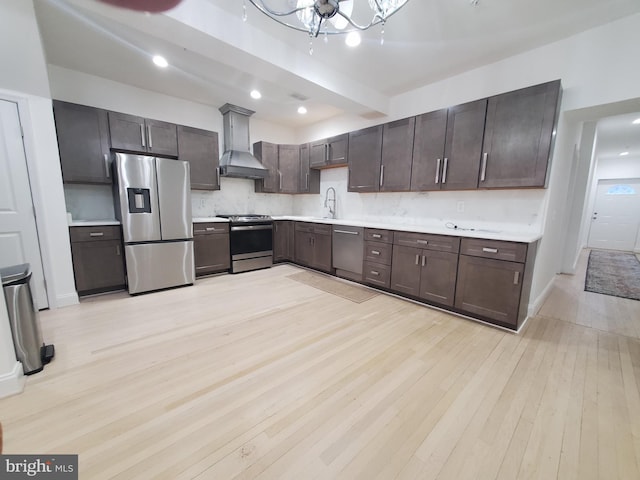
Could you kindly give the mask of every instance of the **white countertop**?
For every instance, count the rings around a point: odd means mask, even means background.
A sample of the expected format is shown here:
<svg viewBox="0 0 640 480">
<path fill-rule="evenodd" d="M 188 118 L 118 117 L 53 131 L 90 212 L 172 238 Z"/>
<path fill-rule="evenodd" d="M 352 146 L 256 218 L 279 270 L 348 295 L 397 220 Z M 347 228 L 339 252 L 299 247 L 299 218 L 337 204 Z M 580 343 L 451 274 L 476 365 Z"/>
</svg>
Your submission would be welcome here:
<svg viewBox="0 0 640 480">
<path fill-rule="evenodd" d="M 229 221 L 228 219 L 219 217 L 196 217 L 192 218 L 192 223 L 228 223 Z"/>
<path fill-rule="evenodd" d="M 119 221 L 111 219 L 112 220 L 94 220 L 90 221 L 86 220 L 73 220 L 69 225 L 70 227 L 93 226 L 105 226 L 118 225 L 122 224 Z"/>
<path fill-rule="evenodd" d="M 528 231 L 519 231 L 513 228 L 504 228 L 499 226 L 491 227 L 481 227 L 476 229 L 458 228 L 449 228 L 444 225 L 423 225 L 396 223 L 385 223 L 373 221 L 369 221 L 333 219 L 315 217 L 295 216 L 273 216 L 273 220 L 289 220 L 328 224 L 343 225 L 413 232 L 473 238 L 477 238 L 518 242 L 529 243 L 539 240 L 542 236 L 540 233 Z"/>
</svg>

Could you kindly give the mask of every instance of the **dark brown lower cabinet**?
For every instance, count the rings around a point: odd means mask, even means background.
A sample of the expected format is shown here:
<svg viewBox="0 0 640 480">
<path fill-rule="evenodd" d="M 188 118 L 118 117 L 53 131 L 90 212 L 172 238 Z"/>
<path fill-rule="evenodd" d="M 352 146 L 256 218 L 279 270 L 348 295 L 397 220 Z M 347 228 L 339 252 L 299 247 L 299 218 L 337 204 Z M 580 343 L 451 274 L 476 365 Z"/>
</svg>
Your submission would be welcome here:
<svg viewBox="0 0 640 480">
<path fill-rule="evenodd" d="M 126 288 L 125 265 L 120 226 L 99 226 L 95 227 L 70 227 L 70 233 L 73 264 L 77 293 L 81 296 L 118 290 Z"/>
<path fill-rule="evenodd" d="M 194 260 L 196 276 L 204 275 L 226 271 L 230 268 L 230 253 L 229 226 L 227 223 L 215 222 L 209 223 L 198 223 L 194 224 Z"/>
<path fill-rule="evenodd" d="M 452 306 L 454 301 L 458 257 L 457 253 L 442 252 L 394 245 L 391 272 L 391 289 L 409 296 L 415 297 L 442 305 Z"/>
<path fill-rule="evenodd" d="M 331 225 L 300 222 L 295 222 L 295 240 L 294 261 L 302 265 L 319 270 L 327 272 L 332 272 L 332 246 Z"/>
<path fill-rule="evenodd" d="M 294 230 L 292 221 L 281 220 L 273 222 L 273 258 L 274 262 L 286 261 L 294 259 Z"/>
</svg>

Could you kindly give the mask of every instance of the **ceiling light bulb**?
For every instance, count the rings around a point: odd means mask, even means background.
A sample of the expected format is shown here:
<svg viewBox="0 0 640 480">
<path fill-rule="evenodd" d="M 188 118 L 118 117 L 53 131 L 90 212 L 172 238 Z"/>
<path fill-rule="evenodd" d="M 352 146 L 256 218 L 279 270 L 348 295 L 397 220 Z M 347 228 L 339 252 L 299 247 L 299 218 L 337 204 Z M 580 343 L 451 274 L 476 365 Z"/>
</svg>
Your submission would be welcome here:
<svg viewBox="0 0 640 480">
<path fill-rule="evenodd" d="M 155 55 L 152 59 L 155 65 L 162 68 L 166 68 L 168 66 L 168 62 L 167 61 L 163 56 L 159 55 Z"/>
<path fill-rule="evenodd" d="M 307 113 L 307 111 L 306 107 L 302 106 L 300 106 L 297 111 L 298 111 L 299 114 L 303 114 L 302 115 Z"/>
<path fill-rule="evenodd" d="M 257 90 L 253 90 L 250 92 L 250 96 L 254 99 L 259 99 L 262 97 L 261 93 Z"/>
<path fill-rule="evenodd" d="M 350 32 L 346 37 L 345 41 L 346 45 L 350 47 L 354 47 L 358 46 L 361 42 L 361 37 L 359 33 L 354 31 L 355 32 Z"/>
<path fill-rule="evenodd" d="M 636 119 L 631 123 L 638 125 L 636 124 L 640 124 L 640 118 L 636 118 L 638 119 Z"/>
<path fill-rule="evenodd" d="M 623 151 L 625 152 L 622 152 L 618 155 L 622 156 L 626 156 L 629 155 L 629 152 L 627 151 Z"/>
</svg>

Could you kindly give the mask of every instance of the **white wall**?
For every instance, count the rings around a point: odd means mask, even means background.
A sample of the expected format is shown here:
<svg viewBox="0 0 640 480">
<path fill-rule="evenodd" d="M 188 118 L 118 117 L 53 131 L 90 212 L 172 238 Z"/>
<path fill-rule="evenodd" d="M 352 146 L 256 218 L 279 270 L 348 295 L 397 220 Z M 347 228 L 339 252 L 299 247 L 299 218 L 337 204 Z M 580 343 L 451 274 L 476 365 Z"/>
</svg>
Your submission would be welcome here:
<svg viewBox="0 0 640 480">
<path fill-rule="evenodd" d="M 0 291 L 0 398 L 21 392 L 23 390 L 25 381 L 23 374 L 22 364 L 17 361 L 10 327 L 4 294 Z"/>
</svg>

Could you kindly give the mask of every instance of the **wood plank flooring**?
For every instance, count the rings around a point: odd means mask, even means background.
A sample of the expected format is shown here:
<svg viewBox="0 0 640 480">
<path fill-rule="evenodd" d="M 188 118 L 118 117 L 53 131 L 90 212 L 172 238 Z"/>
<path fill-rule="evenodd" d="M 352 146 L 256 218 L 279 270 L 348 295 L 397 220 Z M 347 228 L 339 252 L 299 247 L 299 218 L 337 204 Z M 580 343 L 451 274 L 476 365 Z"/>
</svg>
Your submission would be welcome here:
<svg viewBox="0 0 640 480">
<path fill-rule="evenodd" d="M 301 269 L 283 264 L 272 269 L 200 279 L 196 286 L 134 297 L 123 294 L 96 297 L 77 306 L 41 313 L 45 341 L 56 344 L 57 357 L 42 373 L 29 377 L 24 394 L 0 400 L 5 453 L 78 453 L 82 479 L 517 479 L 640 479 L 640 346 L 637 307 L 618 299 L 592 298 L 578 290 L 579 278 L 560 278 L 538 317 L 532 318 L 519 336 L 382 294 L 359 304 L 286 278 Z"/>
</svg>

